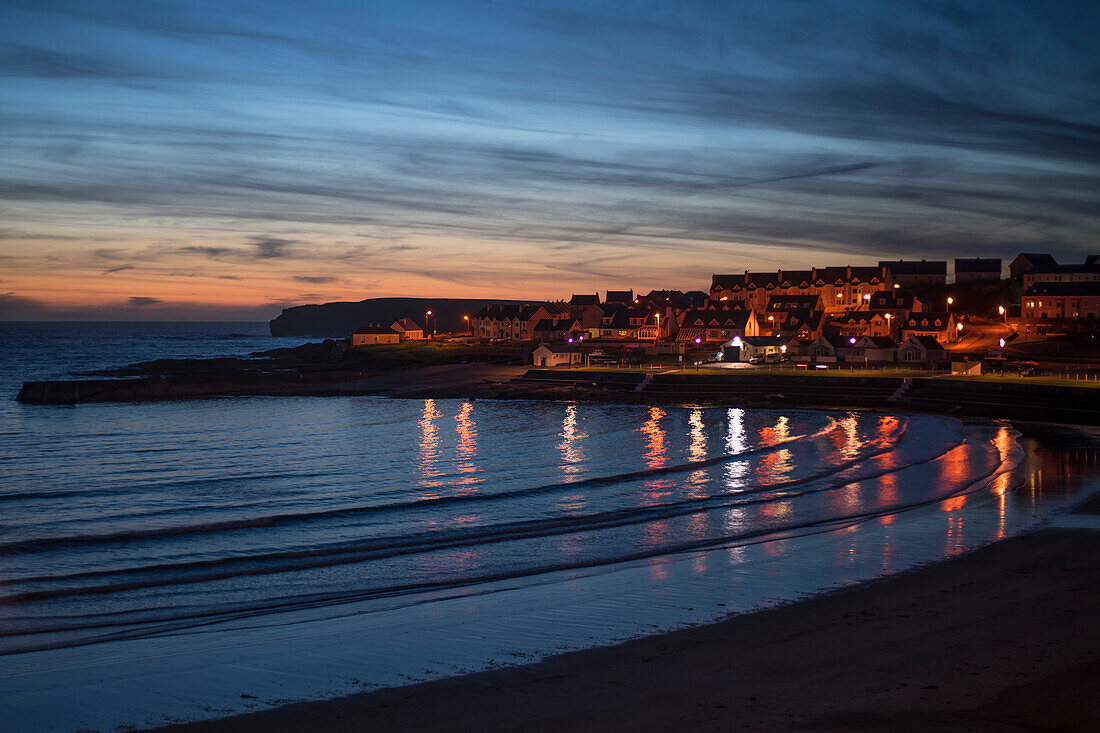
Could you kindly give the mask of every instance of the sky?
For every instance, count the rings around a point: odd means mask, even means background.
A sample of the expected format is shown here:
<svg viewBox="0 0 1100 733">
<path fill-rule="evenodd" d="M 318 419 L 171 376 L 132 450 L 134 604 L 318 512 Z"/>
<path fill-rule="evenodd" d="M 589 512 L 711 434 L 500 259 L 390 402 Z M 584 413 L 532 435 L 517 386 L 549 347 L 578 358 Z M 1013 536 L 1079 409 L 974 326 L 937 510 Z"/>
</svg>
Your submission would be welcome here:
<svg viewBox="0 0 1100 733">
<path fill-rule="evenodd" d="M 541 1 L 115 1 L 0 0 L 0 319 L 264 320 L 295 304 L 395 296 L 548 299 L 607 289 L 708 289 L 711 273 L 869 263 L 882 259 L 1013 255 L 1042 250 L 1070 262 L 1100 250 L 1100 9 L 1096 2 L 881 0 Z"/>
</svg>

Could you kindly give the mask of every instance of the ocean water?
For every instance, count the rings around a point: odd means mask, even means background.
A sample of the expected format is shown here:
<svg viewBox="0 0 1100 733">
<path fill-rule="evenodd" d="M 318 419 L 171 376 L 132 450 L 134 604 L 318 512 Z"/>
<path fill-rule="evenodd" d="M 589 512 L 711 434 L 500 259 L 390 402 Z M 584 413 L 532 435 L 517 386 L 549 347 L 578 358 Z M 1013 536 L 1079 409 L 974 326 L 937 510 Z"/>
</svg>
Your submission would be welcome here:
<svg viewBox="0 0 1100 733">
<path fill-rule="evenodd" d="M 266 324 L 0 324 L 3 341 L 0 413 L 0 711 L 20 729 L 71 729 L 186 720 L 452 673 L 688 625 L 945 557 L 1026 528 L 1073 498 L 1069 489 L 1036 490 L 1034 458 L 1009 425 L 891 413 L 492 401 L 329 397 L 225 398 L 133 404 L 25 406 L 12 401 L 21 382 L 155 358 L 236 355 L 296 342 L 266 336 Z"/>
</svg>

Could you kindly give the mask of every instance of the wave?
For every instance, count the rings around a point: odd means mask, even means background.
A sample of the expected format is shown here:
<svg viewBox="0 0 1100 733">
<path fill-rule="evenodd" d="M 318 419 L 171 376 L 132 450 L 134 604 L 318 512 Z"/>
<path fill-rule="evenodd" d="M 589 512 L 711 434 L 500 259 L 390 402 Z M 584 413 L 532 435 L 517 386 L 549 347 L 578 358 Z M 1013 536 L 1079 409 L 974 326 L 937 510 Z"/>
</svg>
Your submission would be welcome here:
<svg viewBox="0 0 1100 733">
<path fill-rule="evenodd" d="M 837 429 L 836 420 L 829 418 L 830 422 L 815 433 L 795 436 L 774 444 L 689 462 L 567 482 L 559 482 L 486 494 L 432 496 L 413 500 L 335 508 L 321 511 L 289 513 L 180 526 L 97 534 L 77 535 L 49 538 L 35 538 L 0 544 L 0 556 L 14 556 L 63 549 L 223 532 L 255 528 L 268 528 L 287 524 L 358 516 L 364 514 L 427 508 L 452 504 L 470 504 L 607 485 L 616 485 L 666 475 L 697 470 L 722 463 L 776 451 L 797 440 L 822 437 Z M 216 481 L 233 481 L 230 477 Z M 443 485 L 436 490 L 449 488 Z"/>
<path fill-rule="evenodd" d="M 276 613 L 339 605 L 406 595 L 451 592 L 482 585 L 554 572 L 568 571 L 649 559 L 654 557 L 727 547 L 742 546 L 779 539 L 831 532 L 885 516 L 940 502 L 947 498 L 942 495 L 914 502 L 900 503 L 870 511 L 853 513 L 746 531 L 733 535 L 700 539 L 603 558 L 529 568 L 439 581 L 396 584 L 381 587 L 296 595 L 228 608 L 175 610 L 167 609 L 157 617 L 139 621 L 121 620 L 74 624 L 69 626 L 37 630 L 29 629 L 0 634 L 28 639 L 36 635 L 61 631 L 82 632 L 107 629 L 119 629 L 108 633 L 61 641 L 28 642 L 17 649 L 0 650 L 0 655 L 35 650 L 96 643 L 109 640 L 136 638 Z M 1014 450 L 1011 456 L 996 463 L 948 496 L 956 496 L 980 490 L 1001 474 L 1013 471 L 1022 462 L 1023 450 Z M 897 468 L 897 471 L 940 458 L 963 445 L 959 443 L 933 458 Z M 968 439 L 963 442 L 990 449 L 985 443 Z M 832 487 L 851 485 L 852 481 Z"/>
<path fill-rule="evenodd" d="M 906 433 L 903 427 L 892 438 L 876 440 L 872 450 L 809 476 L 745 490 L 736 493 L 694 498 L 654 505 L 586 514 L 480 526 L 459 532 L 445 531 L 349 542 L 318 548 L 121 569 L 92 571 L 62 575 L 29 577 L 0 582 L 0 586 L 31 583 L 68 582 L 98 578 L 153 575 L 147 579 L 70 588 L 31 591 L 6 595 L 1 601 L 11 604 L 73 596 L 106 594 L 141 589 L 224 580 L 236 577 L 272 574 L 385 559 L 402 555 L 419 554 L 463 547 L 591 531 L 669 519 L 703 511 L 768 502 L 806 493 L 811 489 L 764 498 L 759 496 L 802 485 L 809 485 L 843 473 L 862 462 L 895 449 Z M 855 479 L 849 476 L 838 482 L 813 489 L 818 492 L 849 484 Z M 956 444 L 925 460 L 910 463 L 893 470 L 899 470 L 941 457 Z M 858 480 L 882 474 L 872 471 Z"/>
</svg>

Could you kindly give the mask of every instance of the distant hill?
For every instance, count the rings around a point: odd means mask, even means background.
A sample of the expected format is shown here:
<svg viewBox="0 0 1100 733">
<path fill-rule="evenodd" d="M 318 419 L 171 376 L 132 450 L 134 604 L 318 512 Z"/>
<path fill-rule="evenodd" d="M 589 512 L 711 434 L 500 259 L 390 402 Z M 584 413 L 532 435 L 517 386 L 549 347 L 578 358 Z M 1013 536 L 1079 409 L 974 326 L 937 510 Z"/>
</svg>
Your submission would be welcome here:
<svg viewBox="0 0 1100 733">
<path fill-rule="evenodd" d="M 467 325 L 463 315 L 472 316 L 489 303 L 520 303 L 524 301 L 429 298 L 375 298 L 356 302 L 338 302 L 300 306 L 284 309 L 281 314 L 269 323 L 272 336 L 296 336 L 326 338 L 346 338 L 357 328 L 373 324 L 388 326 L 397 318 L 410 317 L 427 330 L 442 331 L 457 331 L 466 329 Z M 434 313 L 430 321 L 426 322 L 425 314 L 429 309 Z"/>
</svg>

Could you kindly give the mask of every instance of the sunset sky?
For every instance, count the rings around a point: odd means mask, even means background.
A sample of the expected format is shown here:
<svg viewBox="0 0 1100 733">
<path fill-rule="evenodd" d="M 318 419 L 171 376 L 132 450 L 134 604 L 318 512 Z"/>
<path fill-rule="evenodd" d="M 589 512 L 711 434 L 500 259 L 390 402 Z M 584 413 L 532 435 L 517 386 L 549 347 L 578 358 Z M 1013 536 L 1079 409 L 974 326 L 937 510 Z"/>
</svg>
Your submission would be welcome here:
<svg viewBox="0 0 1100 733">
<path fill-rule="evenodd" d="M 385 296 L 552 298 L 618 287 L 706 289 L 712 272 L 872 263 L 883 257 L 1011 256 L 1022 250 L 1049 251 L 1068 262 L 1100 250 L 1100 11 L 1096 2 L 787 1 L 643 2 L 331 2 L 0 0 L 0 318 L 268 319 L 288 305 Z"/>
</svg>

